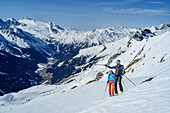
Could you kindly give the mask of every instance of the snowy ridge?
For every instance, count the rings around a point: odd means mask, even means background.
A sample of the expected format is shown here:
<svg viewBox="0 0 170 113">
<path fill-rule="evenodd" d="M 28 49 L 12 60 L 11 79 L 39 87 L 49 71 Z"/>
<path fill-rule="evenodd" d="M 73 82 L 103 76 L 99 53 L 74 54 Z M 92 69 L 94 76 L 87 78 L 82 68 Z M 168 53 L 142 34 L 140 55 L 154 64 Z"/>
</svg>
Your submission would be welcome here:
<svg viewBox="0 0 170 113">
<path fill-rule="evenodd" d="M 159 113 L 161 112 L 166 113 L 170 112 L 169 106 L 170 100 L 170 90 L 169 85 L 170 75 L 169 71 L 170 63 L 170 48 L 169 44 L 170 40 L 170 32 L 166 31 L 155 36 L 144 39 L 140 42 L 133 39 L 126 38 L 109 44 L 105 44 L 106 49 L 102 51 L 103 46 L 98 46 L 85 49 L 81 50 L 77 56 L 77 57 L 82 56 L 105 56 L 98 60 L 97 64 L 86 70 L 79 73 L 71 78 L 60 85 L 43 85 L 35 86 L 31 88 L 15 93 L 8 94 L 0 98 L 0 108 L 3 113 L 9 113 L 7 112 L 17 113 L 22 110 L 22 113 L 28 113 L 30 112 L 35 113 L 39 112 L 44 113 L 68 113 L 109 113 L 114 111 L 116 113 L 136 113 L 136 111 L 139 113 Z M 105 73 L 109 70 L 102 66 L 96 65 L 98 64 L 106 64 L 110 58 L 116 54 L 117 56 L 111 63 L 110 65 L 115 65 L 116 59 L 120 59 L 123 65 L 127 68 L 126 71 L 127 71 L 126 76 L 132 80 L 138 86 L 134 86 L 123 76 L 124 86 L 125 92 L 121 95 L 110 98 L 107 93 L 104 96 L 104 91 L 106 83 L 107 77 Z M 101 80 L 86 84 L 86 83 L 92 80 L 94 80 L 98 72 L 102 72 L 104 75 Z M 152 78 L 152 80 L 147 82 L 143 82 L 148 78 Z M 95 52 L 91 52 L 91 50 L 96 50 Z"/>
<path fill-rule="evenodd" d="M 73 30 L 68 28 L 64 28 L 51 22 L 46 23 L 39 21 L 30 19 L 30 18 L 25 17 L 16 21 L 14 18 L 8 18 L 4 23 L 1 19 L 0 24 L 0 33 L 6 40 L 7 41 L 18 47 L 23 48 L 33 48 L 42 53 L 44 52 L 49 55 L 52 54 L 54 50 L 51 49 L 55 49 L 56 49 L 59 44 L 77 44 L 81 43 L 88 44 L 88 46 L 100 45 L 113 42 L 121 39 L 128 36 L 130 38 L 134 35 L 137 30 L 138 29 L 133 29 L 124 27 L 118 28 L 114 28 L 98 29 L 86 31 Z M 49 48 L 48 45 L 51 45 L 55 47 L 51 48 Z"/>
<path fill-rule="evenodd" d="M 127 36 L 131 37 L 131 35 L 132 37 L 137 30 L 138 29 L 132 29 L 123 27 L 119 28 L 115 28 L 97 29 L 90 31 L 84 31 L 74 30 L 67 28 L 63 28 L 51 22 L 47 23 L 41 22 L 42 21 L 37 21 L 25 18 L 23 19 L 21 19 L 17 22 L 19 22 L 22 24 L 18 27 L 28 32 L 33 34 L 35 36 L 47 41 L 52 39 L 53 42 L 57 42 L 56 41 L 64 44 L 77 43 L 89 43 L 90 45 L 95 44 L 95 45 L 99 45 L 112 42 L 118 40 Z M 106 38 L 103 38 L 104 37 Z"/>
<path fill-rule="evenodd" d="M 136 32 L 139 32 L 138 35 L 142 34 L 143 36 L 142 32 L 148 37 L 155 34 L 160 34 L 160 32 L 165 32 L 168 30 L 165 30 L 166 26 L 167 25 L 163 25 L 159 27 L 161 28 L 156 27 L 146 28 L 149 30 L 153 31 L 149 34 L 147 30 L 147 33 L 143 27 L 143 29 L 139 29 L 122 27 L 119 28 L 113 27 L 102 29 L 98 29 L 86 31 L 74 30 L 68 28 L 64 28 L 51 22 L 46 23 L 39 21 L 30 19 L 30 18 L 25 17 L 16 21 L 14 18 L 9 18 L 5 21 L 4 22 L 1 20 L 2 25 L 0 27 L 0 34 L 8 41 L 13 44 L 22 48 L 33 48 L 37 50 L 37 51 L 44 52 L 49 55 L 53 53 L 54 50 L 51 50 L 56 49 L 59 44 L 77 44 L 81 43 L 88 44 L 88 46 L 100 45 L 114 42 L 123 38 L 127 37 L 132 38 Z M 53 45 L 54 47 L 52 49 L 48 47 L 48 45 Z M 160 29 L 164 29 L 162 30 L 160 31 Z"/>
<path fill-rule="evenodd" d="M 8 28 L 2 28 L 2 30 L 0 30 L 0 33 L 4 40 L 5 38 L 7 42 L 8 40 L 10 44 L 11 43 L 16 46 L 22 48 L 32 48 L 37 50 L 38 51 L 42 52 L 46 51 L 46 53 L 50 54 L 50 48 L 46 45 L 45 45 L 43 41 L 38 38 L 35 37 L 30 34 L 27 33 L 18 28 L 14 27 L 16 26 L 12 26 Z M 5 43 L 4 41 L 1 43 Z"/>
</svg>

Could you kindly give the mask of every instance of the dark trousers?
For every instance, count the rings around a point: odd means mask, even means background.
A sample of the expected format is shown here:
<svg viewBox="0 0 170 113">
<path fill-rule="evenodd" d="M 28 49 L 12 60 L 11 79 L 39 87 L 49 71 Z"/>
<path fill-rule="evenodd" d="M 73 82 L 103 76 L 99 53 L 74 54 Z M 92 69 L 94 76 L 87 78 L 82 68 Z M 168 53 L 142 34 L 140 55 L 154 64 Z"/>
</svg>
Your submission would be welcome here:
<svg viewBox="0 0 170 113">
<path fill-rule="evenodd" d="M 122 82 L 121 84 L 122 77 L 120 76 L 116 76 L 115 79 L 115 93 L 118 93 L 117 88 L 117 82 L 119 82 L 119 87 L 121 89 L 119 90 L 123 92 Z"/>
</svg>

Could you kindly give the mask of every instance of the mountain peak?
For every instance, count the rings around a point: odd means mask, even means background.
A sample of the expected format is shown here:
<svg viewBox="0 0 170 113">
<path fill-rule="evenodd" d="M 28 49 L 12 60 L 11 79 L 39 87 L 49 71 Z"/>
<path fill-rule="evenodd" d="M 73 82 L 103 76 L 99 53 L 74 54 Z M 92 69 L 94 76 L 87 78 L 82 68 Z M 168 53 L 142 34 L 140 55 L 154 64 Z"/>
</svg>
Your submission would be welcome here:
<svg viewBox="0 0 170 113">
<path fill-rule="evenodd" d="M 49 25 L 54 25 L 56 24 L 52 22 L 48 22 Z"/>
<path fill-rule="evenodd" d="M 29 20 L 33 20 L 32 19 L 26 16 L 21 19 Z"/>
<path fill-rule="evenodd" d="M 0 18 L 0 22 L 3 22 L 2 18 L 1 20 Z"/>
<path fill-rule="evenodd" d="M 16 19 L 12 18 L 7 18 L 5 22 L 5 23 L 10 24 L 20 25 L 19 24 L 19 23 Z"/>
<path fill-rule="evenodd" d="M 48 23 L 53 30 L 56 26 L 56 28 L 63 31 L 64 29 L 64 28 L 60 26 L 55 24 L 56 23 L 50 22 L 48 22 Z"/>
<path fill-rule="evenodd" d="M 16 19 L 12 18 L 7 18 L 6 21 L 16 21 Z"/>
<path fill-rule="evenodd" d="M 0 19 L 0 26 L 4 25 L 4 23 L 2 19 Z"/>
<path fill-rule="evenodd" d="M 160 29 L 163 29 L 170 28 L 170 24 L 162 24 Z"/>
</svg>

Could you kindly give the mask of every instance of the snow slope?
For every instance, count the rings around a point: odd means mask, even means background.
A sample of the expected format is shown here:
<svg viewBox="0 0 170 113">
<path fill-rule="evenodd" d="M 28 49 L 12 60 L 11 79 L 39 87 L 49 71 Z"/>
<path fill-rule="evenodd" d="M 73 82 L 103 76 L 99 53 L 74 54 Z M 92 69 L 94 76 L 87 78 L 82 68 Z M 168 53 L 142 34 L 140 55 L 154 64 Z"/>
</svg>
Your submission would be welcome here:
<svg viewBox="0 0 170 113">
<path fill-rule="evenodd" d="M 133 39 L 124 38 L 124 39 L 109 44 L 105 44 L 106 49 L 102 51 L 103 46 L 98 46 L 82 50 L 80 52 L 77 56 L 85 55 L 98 56 L 105 56 L 96 63 L 97 64 L 88 69 L 79 73 L 60 85 L 43 85 L 35 86 L 17 93 L 11 93 L 0 97 L 0 113 L 54 113 L 108 113 L 112 112 L 117 113 L 123 112 L 124 113 L 166 113 L 170 112 L 170 87 L 169 89 L 170 81 L 169 83 L 170 77 L 170 48 L 169 44 L 170 40 L 170 31 L 160 33 L 158 36 L 150 37 L 145 39 L 140 42 Z M 110 65 L 114 65 L 117 59 L 121 60 L 127 70 L 126 76 L 132 80 L 138 86 L 134 86 L 124 77 L 123 77 L 125 93 L 119 95 L 111 98 L 108 96 L 108 92 L 104 93 L 107 77 L 106 72 L 110 69 L 97 65 L 98 64 L 104 63 L 108 62 L 109 58 L 116 54 L 118 56 L 112 61 Z M 89 84 L 85 84 L 90 80 L 94 80 L 98 72 L 104 73 L 104 76 L 98 81 L 93 82 Z M 142 82 L 152 77 L 154 78 L 150 81 L 142 83 Z M 92 52 L 89 50 L 96 50 L 96 52 Z"/>
</svg>

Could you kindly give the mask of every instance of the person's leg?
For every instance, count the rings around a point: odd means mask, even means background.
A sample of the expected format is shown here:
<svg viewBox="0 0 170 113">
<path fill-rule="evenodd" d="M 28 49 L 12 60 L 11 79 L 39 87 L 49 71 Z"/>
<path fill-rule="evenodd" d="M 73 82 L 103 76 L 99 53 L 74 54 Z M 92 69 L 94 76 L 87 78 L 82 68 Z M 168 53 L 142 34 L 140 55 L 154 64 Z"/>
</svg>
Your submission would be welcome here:
<svg viewBox="0 0 170 113">
<path fill-rule="evenodd" d="M 111 95 L 111 82 L 108 82 L 109 90 L 109 95 Z"/>
<path fill-rule="evenodd" d="M 119 87 L 121 92 L 123 92 L 122 81 L 121 83 L 122 77 L 120 75 L 119 80 Z"/>
<path fill-rule="evenodd" d="M 114 95 L 114 82 L 112 82 L 112 95 Z"/>
<path fill-rule="evenodd" d="M 118 93 L 117 88 L 118 77 L 115 77 L 115 85 L 114 83 L 115 90 L 116 95 Z"/>
</svg>

